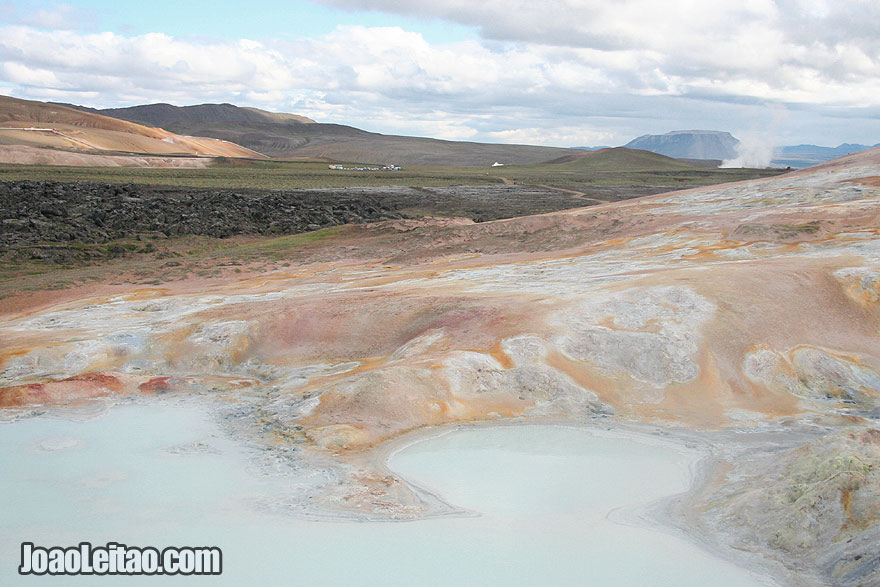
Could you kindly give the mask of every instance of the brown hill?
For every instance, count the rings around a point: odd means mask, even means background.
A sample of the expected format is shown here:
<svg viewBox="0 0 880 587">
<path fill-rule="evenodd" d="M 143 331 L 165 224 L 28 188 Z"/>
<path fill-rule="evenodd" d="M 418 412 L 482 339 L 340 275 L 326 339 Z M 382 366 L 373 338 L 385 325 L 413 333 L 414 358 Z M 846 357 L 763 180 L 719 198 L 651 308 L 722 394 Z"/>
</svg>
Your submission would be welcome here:
<svg viewBox="0 0 880 587">
<path fill-rule="evenodd" d="M 232 143 L 210 138 L 183 136 L 158 128 L 152 128 L 122 120 L 57 104 L 23 100 L 0 95 L 0 144 L 101 153 L 106 151 L 143 154 L 243 157 L 263 157 L 258 153 Z"/>
<path fill-rule="evenodd" d="M 238 107 L 228 103 L 218 104 L 207 104 L 179 107 L 164 103 L 148 105 L 100 110 L 76 106 L 70 107 L 115 118 L 168 129 L 172 127 L 191 124 L 252 124 L 275 123 L 315 124 L 314 120 L 299 115 L 283 113 L 275 113 L 251 107 Z"/>
<path fill-rule="evenodd" d="M 453 141 L 372 133 L 345 125 L 318 123 L 297 115 L 273 113 L 251 108 L 242 108 L 227 104 L 207 104 L 195 106 L 178 107 L 167 104 L 153 104 L 134 107 L 92 111 L 137 123 L 158 126 L 172 131 L 189 135 L 227 140 L 276 158 L 295 158 L 310 157 L 341 161 L 355 161 L 367 163 L 392 163 L 410 165 L 490 165 L 496 162 L 508 164 L 533 164 L 570 154 L 573 150 L 565 148 Z"/>
<path fill-rule="evenodd" d="M 552 164 L 583 170 L 602 171 L 620 171 L 624 170 L 635 172 L 658 171 L 676 171 L 702 169 L 706 166 L 673 158 L 652 152 L 621 147 L 588 151 L 579 151 L 545 162 Z"/>
</svg>

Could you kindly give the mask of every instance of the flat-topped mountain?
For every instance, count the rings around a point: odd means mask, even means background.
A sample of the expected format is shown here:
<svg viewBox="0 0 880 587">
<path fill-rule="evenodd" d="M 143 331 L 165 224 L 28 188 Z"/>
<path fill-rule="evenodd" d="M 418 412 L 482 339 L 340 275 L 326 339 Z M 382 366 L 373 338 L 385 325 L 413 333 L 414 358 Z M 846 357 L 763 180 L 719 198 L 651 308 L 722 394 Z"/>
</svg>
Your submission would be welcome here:
<svg viewBox="0 0 880 587">
<path fill-rule="evenodd" d="M 735 159 L 738 155 L 737 149 L 741 142 L 728 132 L 704 130 L 689 130 L 685 131 L 675 131 L 660 135 L 644 135 L 627 143 L 625 147 L 632 149 L 639 149 L 680 159 L 721 160 Z M 833 148 L 809 144 L 776 147 L 773 153 L 772 165 L 779 167 L 803 168 L 822 163 L 843 156 L 871 148 L 871 145 L 845 143 Z"/>
<path fill-rule="evenodd" d="M 705 130 L 672 131 L 662 135 L 643 135 L 631 141 L 624 146 L 628 148 L 645 150 L 675 158 L 698 159 L 731 159 L 737 157 L 737 148 L 739 141 L 728 132 Z"/>
</svg>

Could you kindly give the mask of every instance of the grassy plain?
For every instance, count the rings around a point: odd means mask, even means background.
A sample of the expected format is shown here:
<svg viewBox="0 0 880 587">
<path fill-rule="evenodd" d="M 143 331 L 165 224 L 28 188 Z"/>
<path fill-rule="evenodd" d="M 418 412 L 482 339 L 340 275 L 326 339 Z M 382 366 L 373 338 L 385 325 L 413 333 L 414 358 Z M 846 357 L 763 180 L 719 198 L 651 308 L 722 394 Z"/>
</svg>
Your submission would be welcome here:
<svg viewBox="0 0 880 587">
<path fill-rule="evenodd" d="M 354 186 L 401 186 L 424 187 L 502 183 L 500 178 L 487 175 L 482 168 L 425 167 L 400 171 L 350 171 L 330 170 L 327 163 L 276 161 L 237 161 L 219 162 L 211 167 L 198 169 L 111 167 L 76 167 L 17 165 L 0 164 L 0 180 L 8 181 L 27 180 L 70 182 L 76 181 L 121 184 L 127 183 L 209 188 L 289 189 L 322 188 L 340 188 Z"/>
<path fill-rule="evenodd" d="M 614 157 L 595 162 L 589 158 L 567 163 L 493 167 L 461 167 L 407 166 L 403 171 L 357 171 L 328 169 L 328 163 L 277 161 L 221 160 L 211 167 L 199 169 L 113 167 L 77 167 L 0 164 L 0 181 L 27 180 L 69 182 L 127 183 L 212 188 L 289 189 L 320 188 L 340 188 L 358 186 L 399 186 L 422 187 L 499 184 L 513 182 L 579 191 L 636 188 L 664 188 L 670 190 L 776 175 L 779 170 L 733 169 L 716 169 L 684 164 L 678 165 L 644 165 L 634 170 L 628 162 Z"/>
</svg>

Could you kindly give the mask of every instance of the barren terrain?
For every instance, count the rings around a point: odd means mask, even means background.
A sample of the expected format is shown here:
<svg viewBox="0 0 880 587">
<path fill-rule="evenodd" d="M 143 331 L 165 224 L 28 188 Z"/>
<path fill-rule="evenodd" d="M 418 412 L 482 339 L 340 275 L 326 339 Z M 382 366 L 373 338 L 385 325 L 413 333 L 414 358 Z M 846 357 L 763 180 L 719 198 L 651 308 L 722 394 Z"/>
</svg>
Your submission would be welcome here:
<svg viewBox="0 0 880 587">
<path fill-rule="evenodd" d="M 119 157 L 106 160 L 75 157 L 69 151 L 106 155 L 110 152 L 126 154 L 183 155 L 214 157 L 218 156 L 235 157 L 264 158 L 262 154 L 230 142 L 210 138 L 179 135 L 159 128 L 154 128 L 77 110 L 61 105 L 22 100 L 0 95 L 0 146 L 23 146 L 29 149 L 0 148 L 0 161 L 7 163 L 32 163 L 62 165 L 120 165 Z M 158 161 L 152 159 L 138 164 L 158 166 Z M 135 164 L 135 159 L 127 164 Z"/>
<path fill-rule="evenodd" d="M 108 278 L 52 298 L 13 296 L 0 321 L 0 401 L 6 418 L 25 417 L 49 406 L 114 401 L 135 394 L 209 394 L 227 400 L 225 423 L 232 434 L 270 449 L 301 470 L 320 471 L 319 480 L 290 498 L 293 509 L 374 519 L 405 518 L 437 513 L 437 507 L 383 467 L 383 449 L 402 435 L 438 425 L 507 420 L 562 421 L 591 426 L 646 426 L 660 433 L 700 440 L 714 455 L 698 487 L 668 513 L 678 523 L 720 547 L 753 553 L 757 561 L 776 561 L 791 584 L 876 584 L 880 579 L 880 431 L 880 180 L 880 148 L 775 178 L 720 185 L 540 215 L 478 223 L 465 219 L 403 218 L 341 228 L 306 246 L 295 246 L 273 270 L 244 263 L 241 273 L 139 286 Z"/>
</svg>

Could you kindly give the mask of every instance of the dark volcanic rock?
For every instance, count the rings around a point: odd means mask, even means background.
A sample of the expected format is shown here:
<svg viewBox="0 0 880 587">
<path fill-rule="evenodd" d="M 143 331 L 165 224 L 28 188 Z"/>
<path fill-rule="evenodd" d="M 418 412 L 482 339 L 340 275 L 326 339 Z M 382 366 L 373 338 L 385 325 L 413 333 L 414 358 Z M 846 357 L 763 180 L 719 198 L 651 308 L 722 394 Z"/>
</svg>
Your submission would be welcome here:
<svg viewBox="0 0 880 587">
<path fill-rule="evenodd" d="M 166 235 L 201 235 L 221 238 L 239 234 L 291 234 L 349 222 L 368 222 L 401 217 L 393 208 L 375 196 L 361 193 L 331 192 L 312 193 L 308 192 L 225 190 L 83 183 L 22 182 L 0 182 L 0 253 L 18 246 L 76 241 L 85 244 L 104 243 L 115 239 L 133 237 L 140 233 L 160 232 Z"/>
<path fill-rule="evenodd" d="M 390 219 L 429 216 L 465 217 L 478 222 L 560 210 L 587 205 L 595 202 L 576 198 L 565 192 L 533 186 L 513 185 L 459 186 L 422 188 L 395 186 L 272 190 L 197 188 L 130 184 L 68 183 L 19 181 L 0 183 L 0 259 L 85 260 L 96 255 L 109 256 L 111 252 L 104 244 L 119 239 L 135 239 L 141 234 L 163 235 L 167 237 L 194 235 L 222 238 L 243 234 L 275 236 L 305 232 L 348 223 L 366 223 Z M 37 248 L 50 246 L 51 254 Z"/>
</svg>

